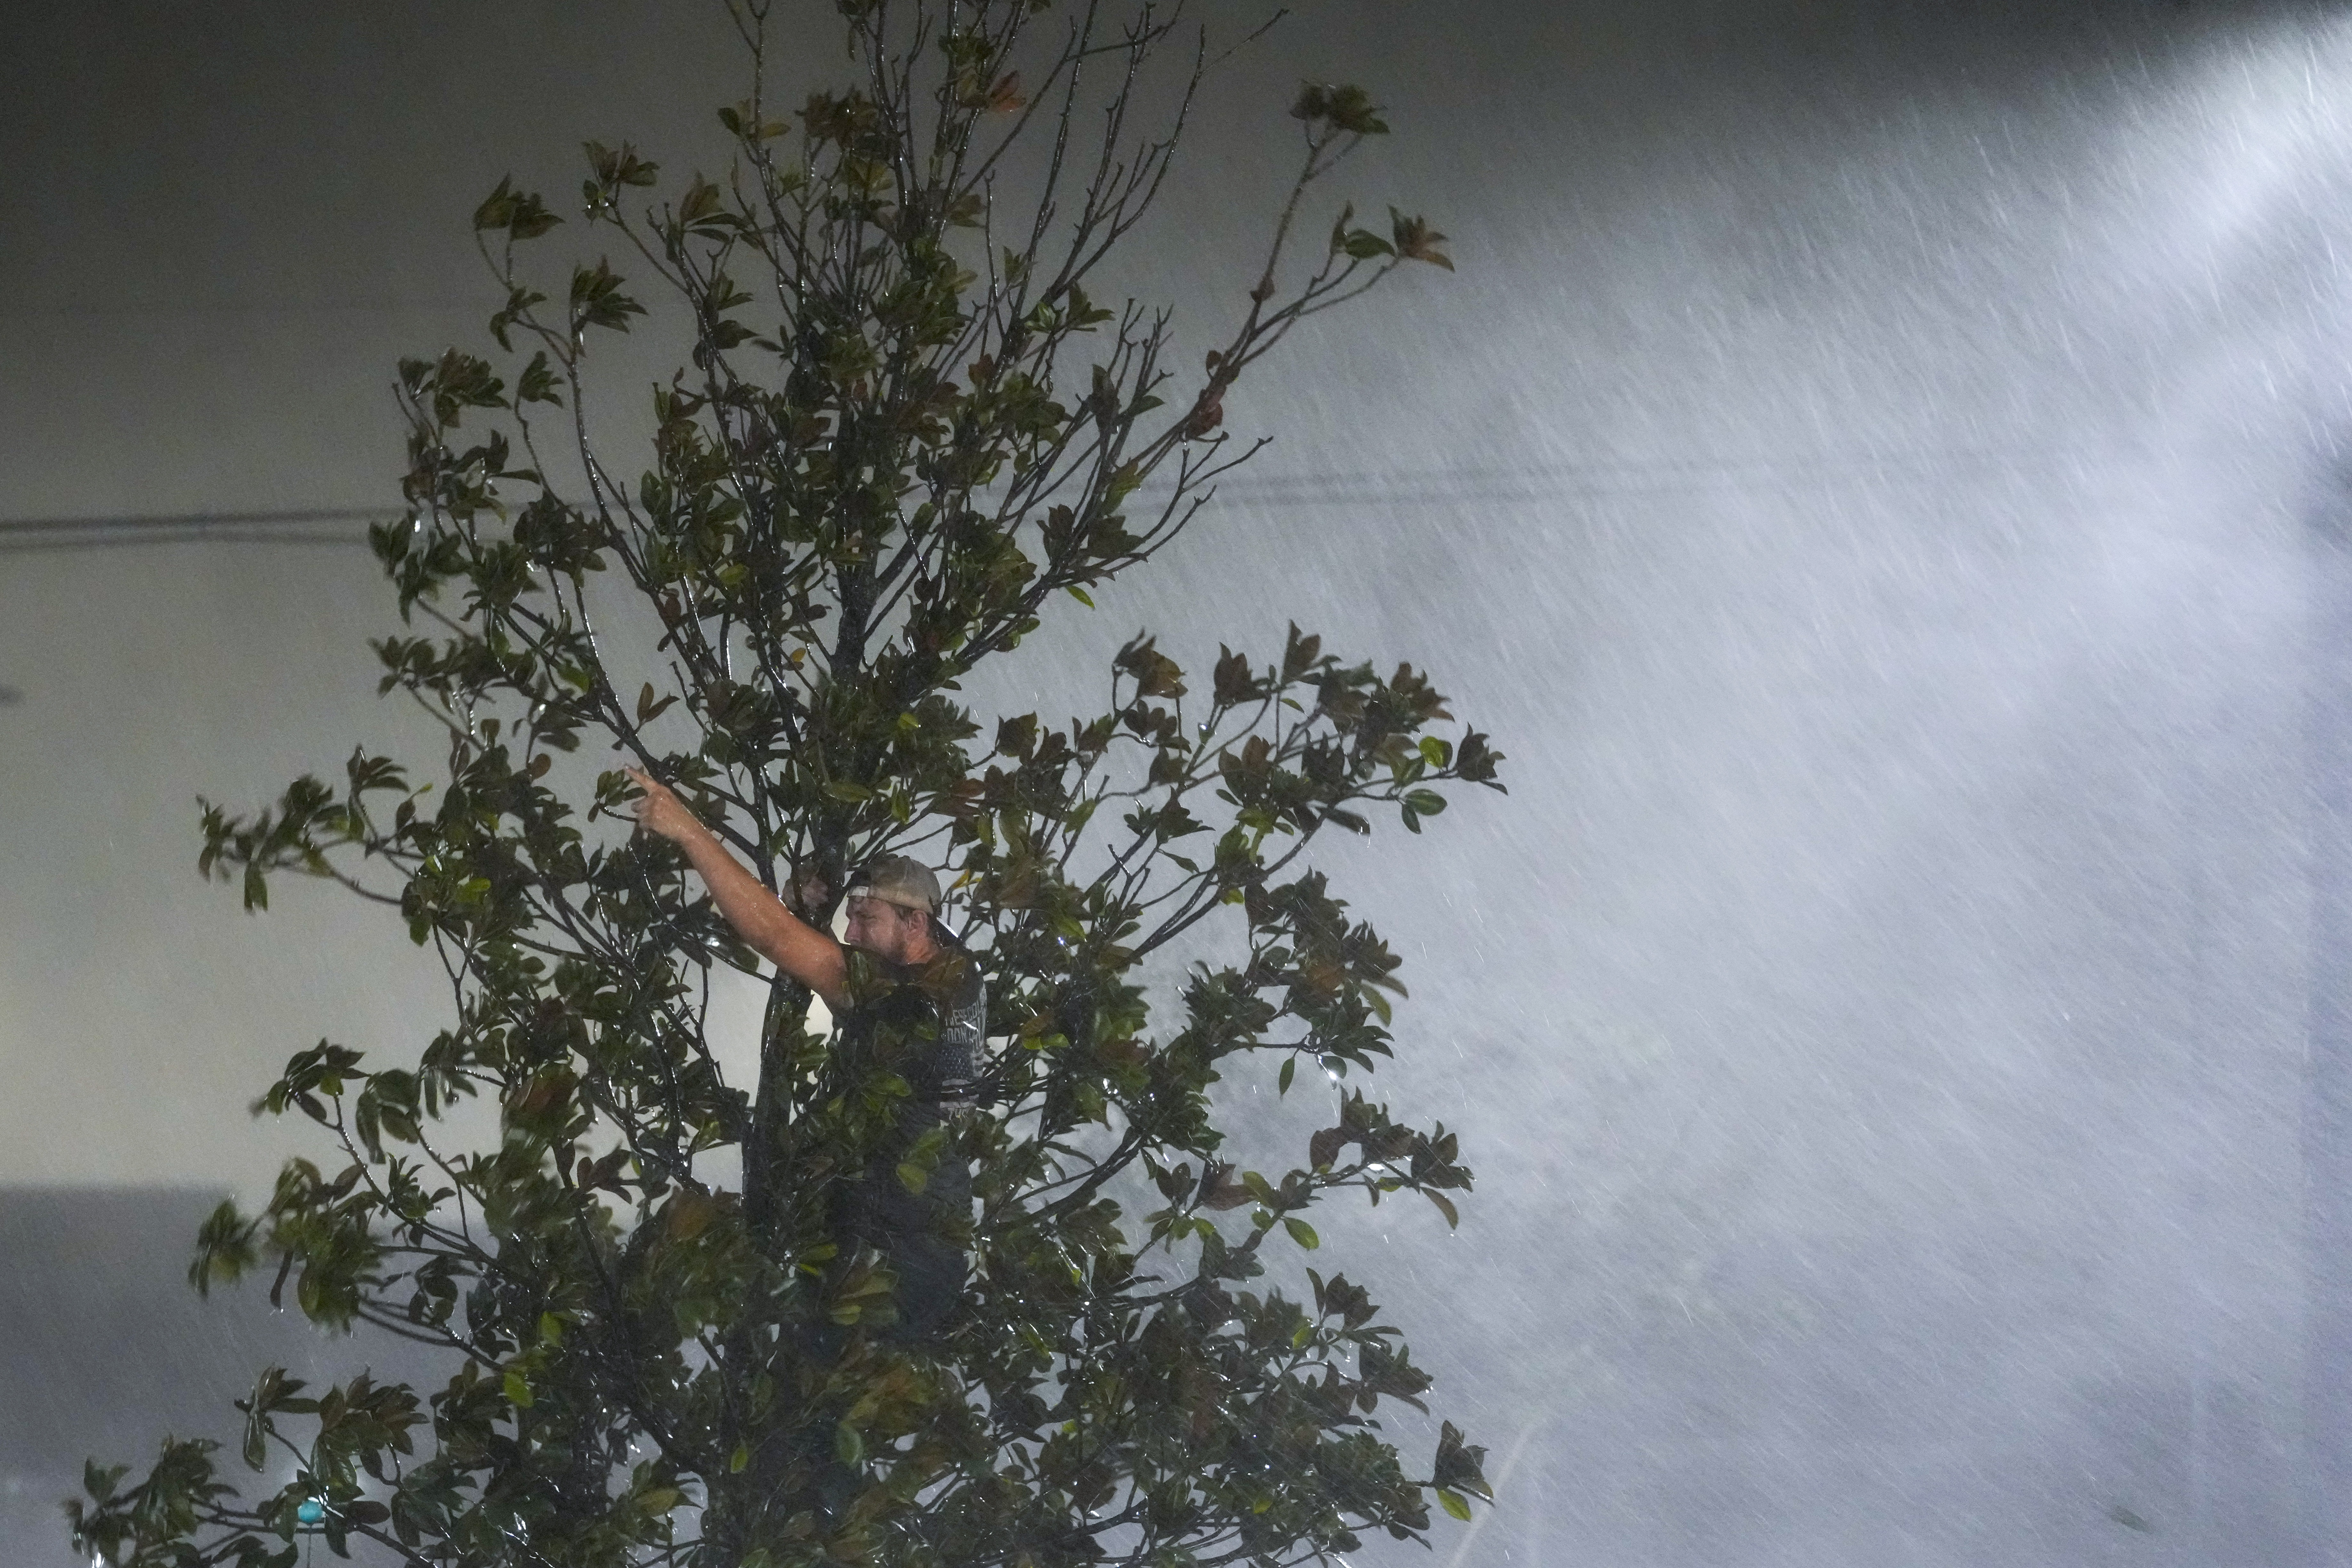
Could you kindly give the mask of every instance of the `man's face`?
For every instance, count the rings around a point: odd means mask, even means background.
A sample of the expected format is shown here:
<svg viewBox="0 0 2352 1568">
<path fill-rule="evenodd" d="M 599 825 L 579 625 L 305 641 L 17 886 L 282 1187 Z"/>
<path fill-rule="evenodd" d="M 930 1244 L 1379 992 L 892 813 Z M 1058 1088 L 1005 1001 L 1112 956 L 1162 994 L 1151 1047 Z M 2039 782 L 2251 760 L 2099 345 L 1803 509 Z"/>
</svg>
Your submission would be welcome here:
<svg viewBox="0 0 2352 1568">
<path fill-rule="evenodd" d="M 927 917 L 919 911 L 908 910 L 878 899 L 852 895 L 846 905 L 846 938 L 848 945 L 894 963 L 912 962 L 915 956 L 910 950 L 927 932 Z"/>
</svg>

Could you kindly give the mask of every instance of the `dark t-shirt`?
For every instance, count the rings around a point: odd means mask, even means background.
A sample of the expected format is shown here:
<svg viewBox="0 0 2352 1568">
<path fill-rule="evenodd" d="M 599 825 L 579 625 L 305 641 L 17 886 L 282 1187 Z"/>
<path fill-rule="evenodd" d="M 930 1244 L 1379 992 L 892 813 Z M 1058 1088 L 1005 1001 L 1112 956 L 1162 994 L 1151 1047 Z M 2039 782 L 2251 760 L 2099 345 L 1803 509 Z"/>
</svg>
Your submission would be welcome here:
<svg viewBox="0 0 2352 1568">
<path fill-rule="evenodd" d="M 909 1092 L 891 1104 L 887 1129 L 868 1144 L 863 1172 L 844 1186 L 842 1219 L 852 1239 L 888 1253 L 903 1276 L 911 1267 L 934 1275 L 950 1267 L 960 1285 L 970 1228 L 971 1175 L 963 1157 L 943 1147 L 932 1158 L 918 1145 L 955 1111 L 968 1105 L 984 1033 L 984 989 L 978 968 L 969 956 L 951 948 L 922 966 L 898 966 L 854 949 L 848 953 L 848 1005 L 842 1013 L 835 1066 L 845 1084 L 870 1085 L 886 1073 L 903 1079 Z"/>
</svg>

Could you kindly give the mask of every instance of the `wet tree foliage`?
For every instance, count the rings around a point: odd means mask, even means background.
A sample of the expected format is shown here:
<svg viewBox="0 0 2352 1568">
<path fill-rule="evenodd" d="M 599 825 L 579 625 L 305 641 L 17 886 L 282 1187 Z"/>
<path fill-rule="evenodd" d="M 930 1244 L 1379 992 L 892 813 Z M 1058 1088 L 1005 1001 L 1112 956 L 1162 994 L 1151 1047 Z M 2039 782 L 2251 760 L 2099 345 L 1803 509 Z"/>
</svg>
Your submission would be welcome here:
<svg viewBox="0 0 2352 1568">
<path fill-rule="evenodd" d="M 211 1442 L 171 1440 L 144 1479 L 93 1464 L 70 1521 L 79 1549 L 107 1563 L 282 1568 L 317 1552 L 406 1564 L 1203 1568 L 1330 1561 L 1375 1531 L 1409 1540 L 1486 1490 L 1478 1450 L 1447 1425 L 1432 1458 L 1410 1468 L 1379 1428 L 1383 1399 L 1418 1406 L 1428 1381 L 1360 1284 L 1268 1251 L 1318 1249 L 1307 1212 L 1334 1193 L 1421 1194 L 1452 1224 L 1470 1176 L 1448 1132 L 1409 1126 L 1352 1085 L 1390 1051 L 1398 959 L 1309 862 L 1318 837 L 1437 816 L 1443 783 L 1496 786 L 1496 754 L 1410 665 L 1383 675 L 1297 630 L 1267 657 L 1224 650 L 1203 682 L 1140 635 L 1117 653 L 1105 711 L 1058 727 L 1032 713 L 981 723 L 959 684 L 1167 546 L 1244 451 L 1222 428 L 1224 394 L 1297 325 L 1417 261 L 1451 267 L 1426 224 L 1307 225 L 1308 191 L 1381 121 L 1361 89 L 1306 87 L 1297 177 L 1197 375 L 1175 362 L 1167 313 L 1099 303 L 1087 286 L 1159 192 L 1213 52 L 1166 15 L 1029 0 L 842 0 L 854 84 L 786 111 L 755 95 L 723 112 L 734 166 L 667 191 L 632 147 L 588 146 L 583 222 L 608 247 L 555 285 L 530 282 L 557 213 L 504 182 L 474 217 L 505 299 L 488 324 L 500 360 L 455 350 L 399 367 L 409 434 L 404 517 L 372 532 L 408 632 L 379 642 L 383 691 L 413 696 L 447 732 L 436 777 L 362 750 L 337 784 L 305 777 L 258 815 L 205 808 L 202 866 L 263 908 L 275 873 L 323 875 L 389 907 L 446 968 L 454 1016 L 406 1066 L 325 1041 L 295 1056 L 258 1108 L 320 1123 L 334 1155 L 289 1163 L 258 1215 L 224 1206 L 204 1227 L 191 1276 L 200 1289 L 256 1273 L 318 1324 L 398 1335 L 446 1353 L 456 1372 L 436 1390 L 359 1378 L 318 1389 L 271 1368 L 243 1400 L 245 1484 Z M 943 1339 L 900 1343 L 884 1261 L 843 1251 L 825 1203 L 908 1089 L 884 1071 L 843 1082 L 799 987 L 770 980 L 756 1083 L 729 1082 L 713 1050 L 712 967 L 760 970 L 667 842 L 630 831 L 625 761 L 663 777 L 779 894 L 823 925 L 860 861 L 904 852 L 948 867 L 952 909 L 985 976 L 990 1031 L 980 1103 L 918 1146 L 898 1174 L 913 1189 L 950 1152 L 974 1167 L 971 1284 Z M 583 411 L 599 344 L 670 319 L 691 335 L 690 364 L 651 396 L 650 465 L 632 482 L 608 468 Z M 1349 1073 L 1332 1126 L 1248 1166 L 1218 1129 L 1213 1086 L 1241 1071 L 1292 1083 L 1301 1062 L 1316 1092 Z M 751 78 L 807 26 L 736 0 Z M 470 1100 L 495 1104 L 496 1144 L 465 1150 L 446 1114 Z"/>
</svg>

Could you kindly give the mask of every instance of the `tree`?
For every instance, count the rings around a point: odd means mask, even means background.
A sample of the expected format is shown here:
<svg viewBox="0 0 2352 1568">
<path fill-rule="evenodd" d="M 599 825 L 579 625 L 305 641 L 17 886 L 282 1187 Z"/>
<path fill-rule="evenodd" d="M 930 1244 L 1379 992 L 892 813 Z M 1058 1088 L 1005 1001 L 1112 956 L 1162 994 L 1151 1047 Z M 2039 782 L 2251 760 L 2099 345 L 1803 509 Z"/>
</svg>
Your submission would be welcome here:
<svg viewBox="0 0 2352 1568">
<path fill-rule="evenodd" d="M 1334 1191 L 1423 1193 L 1451 1224 L 1470 1176 L 1443 1126 L 1416 1131 L 1357 1090 L 1279 1176 L 1236 1168 L 1211 1092 L 1235 1071 L 1365 1072 L 1388 1053 L 1398 960 L 1305 858 L 1320 835 L 1393 806 L 1412 831 L 1444 808 L 1440 781 L 1500 786 L 1485 737 L 1440 737 L 1445 701 L 1419 671 L 1346 664 L 1295 626 L 1276 659 L 1222 651 L 1202 695 L 1148 635 L 1118 653 L 1108 710 L 1057 729 L 1027 713 L 980 727 L 958 683 L 1175 538 L 1243 451 L 1221 429 L 1224 394 L 1295 327 L 1418 260 L 1451 267 L 1428 225 L 1397 214 L 1385 235 L 1339 219 L 1305 263 L 1293 260 L 1305 193 L 1382 122 L 1361 89 L 1308 85 L 1296 99 L 1304 158 L 1239 320 L 1192 382 L 1173 369 L 1169 314 L 1097 304 L 1087 286 L 1159 192 L 1206 69 L 1206 45 L 1150 8 L 1115 23 L 1100 0 L 842 0 L 857 80 L 780 115 L 759 89 L 772 34 L 766 0 L 733 0 L 754 93 L 723 113 L 734 167 L 635 213 L 657 171 L 630 147 L 588 146 L 585 220 L 627 244 L 691 339 L 690 364 L 653 393 L 652 466 L 625 486 L 588 435 L 589 360 L 602 334 L 659 322 L 601 256 L 548 296 L 522 265 L 558 216 L 504 181 L 474 216 L 505 300 L 488 324 L 509 368 L 457 350 L 399 367 L 409 438 L 405 517 L 371 532 L 409 634 L 382 640 L 383 690 L 414 697 L 446 732 L 446 775 L 432 784 L 362 748 L 338 787 L 307 777 L 255 816 L 205 805 L 201 866 L 263 909 L 275 873 L 322 875 L 393 909 L 447 968 L 455 1020 L 402 1068 L 327 1041 L 296 1055 L 261 1103 L 323 1124 L 336 1158 L 289 1163 L 257 1216 L 224 1205 L 203 1228 L 191 1278 L 201 1290 L 267 1268 L 316 1322 L 421 1341 L 456 1362 L 436 1392 L 360 1378 L 317 1392 L 270 1368 L 244 1402 L 244 1462 L 291 1477 L 249 1500 L 221 1477 L 211 1443 L 171 1440 L 143 1480 L 96 1465 L 70 1514 L 77 1546 L 118 1563 L 289 1565 L 308 1542 L 414 1564 L 1201 1564 L 1328 1561 L 1371 1529 L 1417 1538 L 1431 1494 L 1465 1518 L 1482 1456 L 1447 1425 L 1427 1474 L 1410 1477 L 1372 1413 L 1429 1384 L 1360 1284 L 1279 1260 L 1300 1285 L 1250 1288 L 1279 1248 L 1318 1246 L 1304 1212 Z M 759 968 L 664 843 L 629 832 L 625 777 L 580 752 L 591 738 L 670 782 L 761 877 L 820 924 L 866 857 L 908 850 L 948 864 L 992 1020 L 982 1108 L 926 1139 L 898 1171 L 912 1188 L 950 1155 L 973 1163 L 972 1281 L 943 1341 L 897 1343 L 888 1267 L 839 1245 L 821 1195 L 869 1148 L 905 1084 L 881 1072 L 843 1082 L 802 988 L 771 980 L 755 1085 L 726 1082 L 709 1030 L 712 967 Z M 496 1146 L 450 1149 L 446 1113 L 473 1095 L 496 1102 Z M 1135 135 L 1156 61 L 1184 50 L 1160 130 Z"/>
</svg>

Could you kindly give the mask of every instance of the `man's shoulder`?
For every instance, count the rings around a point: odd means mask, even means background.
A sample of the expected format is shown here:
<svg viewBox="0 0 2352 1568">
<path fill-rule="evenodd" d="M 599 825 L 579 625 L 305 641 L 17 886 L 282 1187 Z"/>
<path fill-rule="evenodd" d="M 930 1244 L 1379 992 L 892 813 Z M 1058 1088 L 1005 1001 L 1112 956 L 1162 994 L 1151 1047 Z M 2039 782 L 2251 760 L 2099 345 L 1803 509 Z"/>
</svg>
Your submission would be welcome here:
<svg viewBox="0 0 2352 1568">
<path fill-rule="evenodd" d="M 858 947 L 844 946 L 846 996 L 853 1008 L 868 1005 L 904 986 L 906 977 L 903 967 Z"/>
<path fill-rule="evenodd" d="M 959 1009 L 968 1005 L 983 988 L 979 967 L 971 955 L 955 947 L 943 947 L 930 958 L 909 967 L 907 983 L 919 988 L 944 1009 Z"/>
<path fill-rule="evenodd" d="M 980 967 L 974 956 L 963 948 L 943 945 L 923 967 L 940 977 L 943 982 L 963 987 L 975 983 L 980 979 Z"/>
<path fill-rule="evenodd" d="M 982 988 L 980 968 L 970 954 L 950 946 L 920 962 L 901 965 L 854 947 L 845 950 L 849 997 L 853 1006 L 870 1004 L 894 995 L 919 994 L 950 1005 L 964 1002 Z"/>
</svg>

